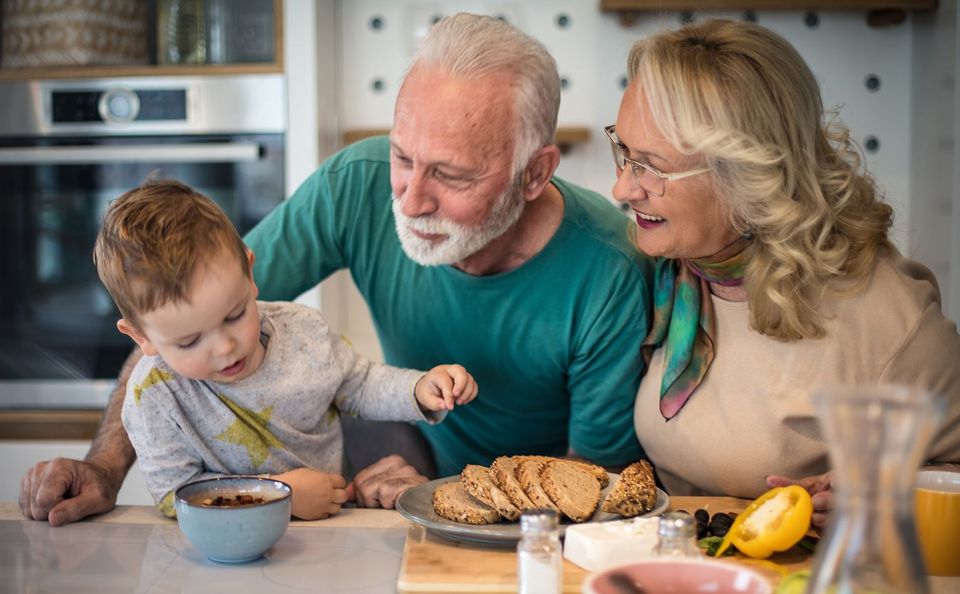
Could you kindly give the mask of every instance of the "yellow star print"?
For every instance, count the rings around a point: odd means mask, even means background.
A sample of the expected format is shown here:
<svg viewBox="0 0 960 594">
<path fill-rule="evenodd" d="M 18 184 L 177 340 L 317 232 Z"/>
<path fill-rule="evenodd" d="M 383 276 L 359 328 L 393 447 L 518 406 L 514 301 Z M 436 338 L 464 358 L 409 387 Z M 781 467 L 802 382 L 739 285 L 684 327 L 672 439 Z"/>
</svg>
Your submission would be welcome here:
<svg viewBox="0 0 960 594">
<path fill-rule="evenodd" d="M 145 377 L 142 383 L 134 385 L 133 393 L 136 404 L 139 405 L 141 401 L 141 396 L 143 392 L 152 386 L 174 379 L 170 373 L 157 368 L 152 368 Z"/>
<path fill-rule="evenodd" d="M 258 468 L 262 465 L 269 455 L 270 448 L 283 448 L 282 442 L 267 428 L 272 415 L 272 405 L 258 412 L 254 412 L 235 403 L 222 394 L 218 394 L 219 399 L 233 411 L 237 418 L 221 433 L 214 438 L 225 442 L 239 445 L 246 448 L 253 467 Z"/>
</svg>

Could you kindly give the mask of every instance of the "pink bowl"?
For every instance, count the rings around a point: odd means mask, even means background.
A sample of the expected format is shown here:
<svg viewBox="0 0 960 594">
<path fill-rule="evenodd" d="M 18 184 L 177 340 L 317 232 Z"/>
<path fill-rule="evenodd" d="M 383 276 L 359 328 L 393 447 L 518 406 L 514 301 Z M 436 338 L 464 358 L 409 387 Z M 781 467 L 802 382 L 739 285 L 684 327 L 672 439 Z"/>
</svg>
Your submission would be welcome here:
<svg viewBox="0 0 960 594">
<path fill-rule="evenodd" d="M 698 593 L 723 594 L 771 594 L 772 588 L 769 582 L 756 572 L 733 563 L 698 559 L 651 559 L 616 567 L 588 576 L 583 585 L 583 593 L 588 594 L 627 594 L 628 590 L 617 582 L 626 578 L 646 594 L 675 594 Z"/>
</svg>

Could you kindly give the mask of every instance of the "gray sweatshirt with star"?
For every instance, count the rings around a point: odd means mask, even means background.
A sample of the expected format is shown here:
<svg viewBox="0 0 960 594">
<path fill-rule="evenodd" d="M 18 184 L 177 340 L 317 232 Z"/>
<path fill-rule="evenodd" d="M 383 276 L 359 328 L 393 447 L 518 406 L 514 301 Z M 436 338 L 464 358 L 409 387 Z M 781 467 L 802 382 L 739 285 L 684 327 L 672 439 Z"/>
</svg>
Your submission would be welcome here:
<svg viewBox="0 0 960 594">
<path fill-rule="evenodd" d="M 145 356 L 138 362 L 128 383 L 121 418 L 137 454 L 139 467 L 161 513 L 174 516 L 173 493 L 178 486 L 196 479 L 235 474 L 274 474 L 305 467 L 338 474 L 342 473 L 343 450 L 340 414 L 346 414 L 372 420 L 384 420 L 440 422 L 444 413 L 423 413 L 415 400 L 414 387 L 424 372 L 373 363 L 356 353 L 344 339 L 332 331 L 316 309 L 288 302 L 257 302 L 261 321 L 261 340 L 266 343 L 266 355 L 261 365 L 251 376 L 230 384 L 186 379 L 175 372 L 158 356 Z"/>
</svg>

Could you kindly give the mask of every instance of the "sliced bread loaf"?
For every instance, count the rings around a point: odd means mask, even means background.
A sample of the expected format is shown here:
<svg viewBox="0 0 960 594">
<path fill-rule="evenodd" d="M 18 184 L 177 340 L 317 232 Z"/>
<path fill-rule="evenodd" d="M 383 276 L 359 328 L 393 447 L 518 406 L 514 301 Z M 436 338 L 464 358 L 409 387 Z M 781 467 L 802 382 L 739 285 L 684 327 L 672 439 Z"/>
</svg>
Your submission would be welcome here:
<svg viewBox="0 0 960 594">
<path fill-rule="evenodd" d="M 653 469 L 645 459 L 632 464 L 622 471 L 614 485 L 604 500 L 602 507 L 603 512 L 619 514 L 626 517 L 633 517 L 649 511 L 655 507 L 657 497 Z"/>
<path fill-rule="evenodd" d="M 494 509 L 503 517 L 511 521 L 516 521 L 520 515 L 520 510 L 511 502 L 509 497 L 493 482 L 488 467 L 476 465 L 467 465 L 461 473 L 460 478 L 468 493 L 483 503 Z"/>
<path fill-rule="evenodd" d="M 439 485 L 434 491 L 432 499 L 435 512 L 440 516 L 453 521 L 479 525 L 499 522 L 501 517 L 498 512 L 474 498 L 466 490 L 460 481 L 454 481 Z"/>
<path fill-rule="evenodd" d="M 543 469 L 540 474 L 541 485 L 548 496 L 556 505 L 563 514 L 576 522 L 583 522 L 591 518 L 598 506 L 601 492 L 601 488 L 593 473 L 579 465 L 563 460 L 553 460 L 544 464 Z"/>
</svg>

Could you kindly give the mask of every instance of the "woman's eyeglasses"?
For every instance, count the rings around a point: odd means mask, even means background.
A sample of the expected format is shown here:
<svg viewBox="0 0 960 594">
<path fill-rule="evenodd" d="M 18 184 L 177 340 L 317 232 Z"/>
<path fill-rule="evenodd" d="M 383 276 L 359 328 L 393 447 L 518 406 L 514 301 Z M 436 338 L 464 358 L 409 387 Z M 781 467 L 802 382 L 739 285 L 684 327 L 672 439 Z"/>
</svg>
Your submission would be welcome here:
<svg viewBox="0 0 960 594">
<path fill-rule="evenodd" d="M 666 187 L 666 182 L 678 180 L 708 172 L 711 168 L 702 168 L 676 173 L 664 173 L 649 164 L 634 160 L 627 157 L 625 147 L 616 136 L 615 125 L 611 125 L 603 128 L 611 143 L 611 147 L 617 170 L 624 171 L 628 164 L 634 179 L 645 191 L 659 197 L 664 195 Z"/>
</svg>

